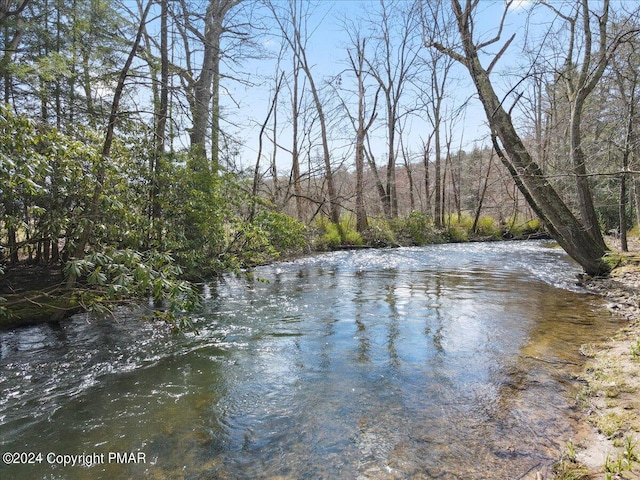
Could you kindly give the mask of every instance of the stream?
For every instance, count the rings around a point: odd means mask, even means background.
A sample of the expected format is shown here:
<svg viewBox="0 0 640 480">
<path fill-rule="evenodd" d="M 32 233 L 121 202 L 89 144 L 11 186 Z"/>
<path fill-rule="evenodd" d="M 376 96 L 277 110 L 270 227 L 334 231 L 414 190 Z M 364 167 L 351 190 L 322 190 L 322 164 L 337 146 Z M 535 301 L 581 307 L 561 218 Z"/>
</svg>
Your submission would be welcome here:
<svg viewBox="0 0 640 480">
<path fill-rule="evenodd" d="M 256 268 L 251 276 L 229 276 L 205 286 L 205 305 L 192 317 L 198 331 L 178 335 L 123 309 L 113 319 L 78 315 L 57 325 L 40 325 L 0 333 L 0 479 L 108 479 L 123 478 L 180 479 L 508 479 L 529 478 L 552 464 L 574 432 L 576 375 L 582 367 L 579 345 L 600 340 L 618 328 L 600 299 L 574 286 L 579 267 L 551 242 L 530 241 L 436 245 L 425 247 L 334 252 Z"/>
</svg>

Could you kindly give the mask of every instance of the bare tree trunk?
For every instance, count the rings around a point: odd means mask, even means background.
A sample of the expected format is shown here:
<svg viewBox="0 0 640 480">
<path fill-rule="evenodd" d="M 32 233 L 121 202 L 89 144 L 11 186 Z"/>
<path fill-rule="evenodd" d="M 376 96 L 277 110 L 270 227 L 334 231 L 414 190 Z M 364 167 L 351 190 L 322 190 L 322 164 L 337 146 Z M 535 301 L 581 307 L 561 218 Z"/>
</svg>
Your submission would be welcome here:
<svg viewBox="0 0 640 480">
<path fill-rule="evenodd" d="M 452 212 L 451 203 L 451 197 L 453 194 L 454 204 L 456 208 L 456 213 L 459 220 L 461 219 L 461 213 L 459 204 L 456 177 L 453 166 L 451 145 L 453 140 L 452 125 L 451 123 L 448 130 L 445 134 L 445 141 L 446 145 L 445 156 L 445 165 L 442 182 L 442 191 L 441 195 L 443 216 L 445 215 L 445 211 L 450 216 Z M 450 190 L 447 196 L 447 171 L 449 175 Z M 446 206 L 445 210 L 445 201 L 447 202 Z"/>
<path fill-rule="evenodd" d="M 634 126 L 635 88 L 635 82 L 631 89 L 628 107 L 628 115 L 626 129 L 625 142 L 622 160 L 622 172 L 620 176 L 619 219 L 620 238 L 622 251 L 628 252 L 627 231 L 628 227 L 626 210 L 627 204 L 627 172 L 629 165 L 629 158 L 632 153 L 632 146 Z"/>
<path fill-rule="evenodd" d="M 598 275 L 609 272 L 609 266 L 602 260 L 605 250 L 575 217 L 545 177 L 538 165 L 534 162 L 515 129 L 509 115 L 504 109 L 494 90 L 488 74 L 497 59 L 493 60 L 488 70 L 483 68 L 478 57 L 478 49 L 488 44 L 478 45 L 474 43 L 471 32 L 471 18 L 475 4 L 468 0 L 463 10 L 458 0 L 451 0 L 464 53 L 461 54 L 438 43 L 431 44 L 451 56 L 466 66 L 473 80 L 490 125 L 505 151 L 502 156 L 518 185 L 532 207 L 544 222 L 558 242 L 589 274 Z M 501 49 L 502 53 L 510 42 Z"/>
<path fill-rule="evenodd" d="M 193 159 L 192 168 L 197 171 L 208 170 L 206 150 L 206 140 L 210 115 L 211 89 L 214 68 L 217 52 L 214 51 L 215 37 L 218 33 L 214 24 L 214 1 L 210 1 L 207 7 L 205 18 L 204 47 L 202 68 L 199 77 L 194 81 L 191 109 L 193 125 L 190 134 L 190 140 Z"/>
<path fill-rule="evenodd" d="M 212 39 L 214 43 L 212 49 L 215 55 L 215 61 L 213 65 L 211 89 L 211 108 L 210 112 L 211 118 L 211 125 L 210 129 L 211 135 L 211 170 L 213 175 L 217 175 L 220 167 L 220 78 L 221 42 L 223 17 L 220 17 L 219 24 L 215 23 L 219 33 Z"/>
<path fill-rule="evenodd" d="M 326 118 L 321 100 L 310 70 L 305 60 L 303 64 L 303 69 L 307 75 L 314 100 L 321 128 L 321 134 L 325 172 L 330 208 L 330 216 L 331 220 L 335 225 L 339 225 L 340 213 L 340 208 L 335 187 L 331 162 L 331 156 L 328 143 L 328 132 Z"/>
<path fill-rule="evenodd" d="M 253 198 L 251 203 L 250 220 L 253 219 L 255 212 L 255 203 L 258 193 L 258 188 L 261 176 L 260 173 L 260 165 L 262 154 L 264 133 L 271 116 L 274 115 L 277 108 L 278 93 L 282 85 L 284 78 L 284 73 L 283 71 L 278 79 L 277 77 L 274 89 L 274 96 L 270 104 L 270 106 L 264 121 L 262 124 L 258 137 L 258 149 L 254 172 L 252 191 Z"/>
<path fill-rule="evenodd" d="M 17 264 L 19 261 L 19 257 L 17 243 L 17 230 L 13 227 L 7 227 L 8 235 L 9 257 L 11 264 Z M 7 210 L 7 213 L 12 214 L 12 210 Z"/>
<path fill-rule="evenodd" d="M 604 251 L 606 247 L 602 236 L 590 186 L 586 168 L 586 159 L 581 144 L 581 119 L 584 102 L 580 102 L 579 106 L 576 104 L 572 112 L 571 119 L 570 135 L 571 143 L 571 153 L 575 177 L 576 175 L 576 189 L 578 197 L 578 204 L 582 221 L 586 229 Z"/>
<path fill-rule="evenodd" d="M 404 165 L 405 167 L 409 184 L 410 211 L 411 212 L 415 211 L 415 188 L 414 184 L 413 171 L 409 156 L 409 152 L 405 149 L 402 140 L 402 134 L 400 137 L 400 149 L 402 153 Z"/>
<path fill-rule="evenodd" d="M 193 83 L 193 93 L 191 99 L 191 109 L 193 126 L 190 135 L 190 141 L 192 150 L 196 163 L 193 167 L 197 170 L 211 171 L 212 175 L 216 173 L 219 166 L 219 122 L 220 114 L 219 109 L 220 67 L 221 53 L 220 44 L 224 29 L 223 24 L 226 16 L 232 8 L 239 4 L 242 0 L 209 0 L 205 14 L 205 30 L 201 39 L 203 43 L 202 66 L 199 77 Z M 211 120 L 211 157 L 210 166 L 206 162 L 206 140 Z"/>
<path fill-rule="evenodd" d="M 166 127 L 168 114 L 169 92 L 169 71 L 168 40 L 168 0 L 161 0 L 160 53 L 160 88 L 159 101 L 156 120 L 155 138 L 156 142 L 153 162 L 152 181 L 152 190 L 151 194 L 152 200 L 152 222 L 156 245 L 162 246 L 162 228 L 161 224 L 162 210 L 160 199 L 160 195 L 162 188 L 162 183 L 163 167 L 166 144 Z"/>
<path fill-rule="evenodd" d="M 440 123 L 438 119 L 437 125 L 434 129 L 435 153 L 434 176 L 434 219 L 436 227 L 442 228 L 444 224 L 443 191 L 442 175 L 441 168 L 442 161 L 440 129 Z M 435 118 L 440 118 L 438 110 L 434 114 Z"/>
<path fill-rule="evenodd" d="M 424 203 L 422 206 L 424 212 L 431 213 L 430 204 L 430 184 L 429 161 L 429 156 L 430 146 L 432 135 L 430 135 L 428 141 L 423 146 L 423 159 L 424 177 L 425 199 Z"/>
<path fill-rule="evenodd" d="M 303 221 L 306 216 L 303 201 L 299 153 L 299 124 L 298 120 L 299 100 L 299 62 L 294 53 L 293 64 L 293 77 L 292 108 L 292 172 L 296 205 L 296 211 L 298 220 Z"/>
<path fill-rule="evenodd" d="M 372 60 L 366 60 L 372 74 L 384 92 L 386 105 L 387 149 L 387 157 L 385 210 L 391 218 L 396 218 L 398 214 L 398 199 L 396 173 L 396 135 L 397 125 L 400 118 L 400 105 L 406 84 L 414 73 L 417 60 L 417 49 L 412 43 L 416 25 L 414 11 L 403 11 L 398 7 L 401 3 L 388 2 L 380 1 L 381 11 L 378 12 L 379 20 L 375 26 L 381 30 L 379 49 L 382 53 L 382 58 L 376 58 Z M 397 28 L 399 32 L 399 42 L 396 46 L 391 43 L 394 36 L 391 32 Z M 396 19 L 400 19 L 399 23 L 395 23 Z"/>
<path fill-rule="evenodd" d="M 386 191 L 386 201 L 389 207 L 391 218 L 398 218 L 398 202 L 397 195 L 396 172 L 395 132 L 396 130 L 395 126 L 396 116 L 395 109 L 388 90 L 386 90 L 385 94 L 387 98 L 387 113 L 388 157 L 386 175 L 387 182 Z"/>
<path fill-rule="evenodd" d="M 488 186 L 493 160 L 493 156 L 494 152 L 492 149 L 489 159 L 486 175 L 484 176 L 482 188 L 479 192 L 478 199 L 472 229 L 473 233 L 477 233 L 477 228 L 481 212 Z"/>
<path fill-rule="evenodd" d="M 359 32 L 355 32 L 355 38 L 352 37 L 352 43 L 355 43 L 355 57 L 350 49 L 348 53 L 351 67 L 356 77 L 358 85 L 358 108 L 357 121 L 350 117 L 356 131 L 355 163 L 356 169 L 356 228 L 358 232 L 362 233 L 368 229 L 368 221 L 366 213 L 364 198 L 364 174 L 365 142 L 368 132 L 376 117 L 376 111 L 379 89 L 376 93 L 373 108 L 368 121 L 365 118 L 365 90 L 364 81 L 365 73 L 364 69 L 365 59 L 366 39 L 360 39 Z M 345 104 L 345 110 L 349 111 Z"/>
<path fill-rule="evenodd" d="M 632 183 L 633 187 L 633 194 L 635 202 L 636 218 L 636 223 L 638 226 L 640 231 L 640 182 L 638 178 L 634 178 Z M 639 234 L 640 237 L 640 232 Z"/>
<path fill-rule="evenodd" d="M 621 173 L 620 184 L 619 210 L 620 234 L 621 250 L 628 253 L 627 230 L 628 229 L 626 212 L 627 202 L 627 192 L 626 175 L 624 172 L 627 168 L 628 160 L 628 153 L 625 152 L 623 161 L 623 173 Z"/>
<path fill-rule="evenodd" d="M 570 139 L 571 157 L 576 178 L 576 185 L 580 215 L 585 228 L 603 250 L 606 250 L 593 200 L 586 167 L 586 159 L 582 145 L 581 124 L 585 102 L 601 78 L 608 62 L 607 53 L 607 27 L 609 8 L 609 0 L 604 0 L 602 14 L 598 19 L 600 36 L 596 59 L 592 62 L 592 35 L 590 21 L 591 14 L 587 0 L 581 0 L 582 29 L 584 54 L 577 79 L 571 73 L 575 66 L 573 51 L 576 40 L 576 23 L 580 14 L 576 11 L 576 17 L 567 17 L 553 7 L 549 7 L 568 23 L 570 28 L 570 43 L 565 61 L 565 82 L 571 104 L 570 129 Z"/>
<path fill-rule="evenodd" d="M 424 203 L 423 208 L 424 212 L 431 214 L 431 191 L 429 167 L 429 153 L 431 150 L 431 140 L 433 137 L 433 132 L 431 132 L 427 141 L 422 143 L 422 166 L 424 169 Z"/>
<path fill-rule="evenodd" d="M 374 156 L 373 156 L 368 136 L 367 137 L 367 148 L 365 151 L 365 157 L 374 177 L 376 188 L 383 210 L 384 215 L 388 218 L 390 215 L 390 207 L 387 202 L 386 190 L 385 189 L 379 174 L 378 171 Z"/>
<path fill-rule="evenodd" d="M 296 5 L 292 2 L 289 9 L 290 19 L 290 25 L 293 30 L 291 33 L 276 11 L 276 7 L 272 4 L 269 5 L 279 26 L 284 38 L 289 45 L 299 63 L 299 66 L 306 75 L 312 95 L 320 126 L 321 139 L 327 189 L 329 198 L 330 218 L 335 225 L 339 226 L 340 212 L 340 206 L 334 182 L 328 139 L 328 128 L 325 113 L 322 102 L 320 98 L 320 93 L 316 85 L 306 53 L 306 49 L 303 41 L 300 23 L 301 19 L 298 15 Z"/>
<path fill-rule="evenodd" d="M 638 141 L 635 129 L 635 118 L 636 90 L 638 83 L 638 72 L 634 65 L 633 58 L 636 54 L 635 44 L 630 42 L 630 51 L 627 58 L 623 60 L 623 68 L 614 60 L 613 64 L 617 83 L 620 96 L 626 106 L 627 113 L 622 163 L 622 171 L 620 175 L 619 220 L 621 247 L 622 251 L 628 251 L 628 241 L 627 236 L 628 222 L 626 210 L 628 201 L 627 184 L 628 176 L 627 172 L 631 158 L 638 147 Z M 637 180 L 631 183 L 635 194 L 636 206 L 636 213 L 639 219 L 638 223 L 640 227 L 640 202 L 638 197 Z M 627 81 L 629 83 L 628 92 L 626 85 Z"/>
<path fill-rule="evenodd" d="M 443 104 L 449 79 L 449 73 L 455 61 L 436 49 L 431 49 L 428 57 L 425 61 L 429 74 L 430 80 L 426 88 L 424 104 L 427 116 L 432 128 L 430 139 L 434 139 L 435 156 L 434 161 L 434 185 L 433 189 L 434 201 L 434 224 L 441 229 L 444 224 L 444 208 L 445 204 L 442 159 L 442 139 L 443 111 Z M 426 2 L 420 4 L 421 21 L 423 25 L 437 20 L 437 7 Z"/>
<path fill-rule="evenodd" d="M 272 200 L 273 204 L 277 206 L 280 201 L 281 191 L 280 193 L 281 188 L 279 182 L 277 168 L 277 159 L 278 143 L 277 145 L 278 127 L 278 99 L 282 81 L 284 80 L 284 73 L 283 71 L 281 78 L 280 84 L 278 84 L 275 92 L 273 101 L 274 105 L 272 128 L 272 134 L 273 138 L 271 160 L 270 168 L 273 185 Z"/>
<path fill-rule="evenodd" d="M 368 229 L 368 221 L 365 208 L 364 197 L 364 138 L 365 134 L 364 129 L 360 126 L 357 133 L 356 146 L 356 157 L 355 161 L 356 165 L 356 204 L 355 208 L 356 212 L 356 230 L 361 233 Z"/>
<path fill-rule="evenodd" d="M 364 199 L 364 145 L 367 129 L 364 123 L 364 97 L 365 93 L 363 81 L 363 61 L 364 51 L 361 52 L 358 44 L 358 58 L 357 65 L 352 58 L 352 65 L 356 74 L 358 82 L 358 123 L 356 137 L 356 150 L 355 155 L 356 177 L 356 230 L 361 233 L 368 229 L 368 221 L 365 208 Z M 366 43 L 363 39 L 362 46 L 363 51 Z"/>
</svg>

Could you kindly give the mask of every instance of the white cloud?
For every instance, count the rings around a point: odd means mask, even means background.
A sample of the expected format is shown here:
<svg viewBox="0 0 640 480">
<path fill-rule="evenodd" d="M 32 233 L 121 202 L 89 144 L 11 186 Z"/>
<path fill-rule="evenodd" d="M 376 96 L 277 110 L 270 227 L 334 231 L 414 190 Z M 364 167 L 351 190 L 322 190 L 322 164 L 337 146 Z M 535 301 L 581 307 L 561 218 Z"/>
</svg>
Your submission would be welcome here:
<svg viewBox="0 0 640 480">
<path fill-rule="evenodd" d="M 533 0 L 513 0 L 512 4 L 510 5 L 510 9 L 513 10 L 522 10 L 526 9 L 533 4 Z"/>
</svg>

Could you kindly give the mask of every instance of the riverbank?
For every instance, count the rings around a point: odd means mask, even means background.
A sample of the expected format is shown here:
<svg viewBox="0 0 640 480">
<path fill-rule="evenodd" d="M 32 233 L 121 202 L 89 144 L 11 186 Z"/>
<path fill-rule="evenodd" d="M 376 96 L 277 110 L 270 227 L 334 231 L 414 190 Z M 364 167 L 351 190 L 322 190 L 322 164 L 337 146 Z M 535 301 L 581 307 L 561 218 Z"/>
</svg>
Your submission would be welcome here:
<svg viewBox="0 0 640 480">
<path fill-rule="evenodd" d="M 140 286 L 151 283 L 153 278 L 140 277 L 140 272 L 153 273 L 146 264 L 131 266 L 128 260 L 115 267 L 111 265 L 83 272 L 85 281 L 78 282 L 76 290 L 68 291 L 61 265 L 38 266 L 23 262 L 13 266 L 0 264 L 0 330 L 7 330 L 19 327 L 58 321 L 84 309 L 77 298 L 91 293 L 92 303 L 101 303 L 107 309 L 116 304 L 135 303 L 153 293 L 147 288 L 142 288 L 143 295 L 137 295 Z M 303 249 L 281 250 L 272 259 L 257 255 L 251 263 L 230 261 L 227 269 L 221 269 L 217 274 L 300 257 L 311 254 L 338 250 L 372 248 L 392 248 L 442 243 L 481 242 L 511 240 L 549 239 L 549 235 L 540 230 L 539 222 L 532 220 L 505 232 L 497 227 L 497 221 L 484 216 L 484 228 L 472 233 L 472 220 L 467 217 L 458 218 L 448 229 L 440 230 L 434 227 L 428 216 L 414 212 L 406 218 L 390 222 L 372 218 L 367 238 L 363 239 L 346 220 L 341 226 L 345 238 L 354 241 L 345 243 L 332 224 L 323 222 L 324 227 L 311 233 Z M 204 279 L 197 275 L 192 275 L 186 268 L 187 274 L 175 275 L 170 284 L 162 283 L 170 291 L 175 290 L 175 280 L 183 279 L 193 286 Z M 118 273 L 118 278 L 108 278 L 103 275 L 108 269 Z M 131 291 L 131 295 L 113 295 L 124 290 Z M 185 266 L 176 264 L 177 270 L 184 271 Z M 139 259 L 141 253 L 133 252 L 132 256 Z M 164 269 L 158 269 L 158 275 L 164 275 Z"/>
<path fill-rule="evenodd" d="M 610 313 L 625 324 L 616 335 L 602 343 L 581 345 L 581 353 L 588 358 L 584 370 L 577 380 L 583 385 L 577 393 L 576 400 L 578 428 L 576 438 L 568 440 L 564 452 L 555 467 L 555 478 L 560 480 L 577 479 L 640 479 L 640 258 L 637 250 L 632 254 L 614 254 L 616 266 L 608 278 L 584 278 L 583 285 L 586 289 L 607 299 L 607 307 Z"/>
<path fill-rule="evenodd" d="M 7 330 L 13 328 L 49 322 L 56 318 L 67 317 L 81 310 L 79 306 L 69 307 L 70 294 L 64 291 L 64 279 L 61 268 L 51 268 L 28 265 L 20 265 L 14 268 L 6 270 L 4 274 L 0 276 L 0 295 L 4 300 L 0 305 L 6 312 L 0 311 L 0 330 Z"/>
</svg>

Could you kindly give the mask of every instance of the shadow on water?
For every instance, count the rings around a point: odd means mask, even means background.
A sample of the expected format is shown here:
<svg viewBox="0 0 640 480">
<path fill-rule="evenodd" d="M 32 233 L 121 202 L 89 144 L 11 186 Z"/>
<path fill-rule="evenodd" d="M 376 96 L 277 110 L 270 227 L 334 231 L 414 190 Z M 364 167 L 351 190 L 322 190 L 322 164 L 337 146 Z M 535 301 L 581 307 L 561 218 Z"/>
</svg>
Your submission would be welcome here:
<svg viewBox="0 0 640 480">
<path fill-rule="evenodd" d="M 572 377 L 582 362 L 578 352 L 580 344 L 601 338 L 615 328 L 598 299 L 580 292 L 572 284 L 577 269 L 561 251 L 534 242 L 439 246 L 381 251 L 339 252 L 256 269 L 257 280 L 230 277 L 209 287 L 206 303 L 194 320 L 200 333 L 175 337 L 132 316 L 116 322 L 78 317 L 56 329 L 43 326 L 0 334 L 1 360 L 0 441 L 4 451 L 67 454 L 105 454 L 105 461 L 93 466 L 64 466 L 46 461 L 30 465 L 0 465 L 1 478 L 253 478 L 350 478 L 373 479 L 402 478 L 524 478 L 550 466 L 561 447 L 558 439 L 571 438 Z M 108 463 L 108 452 L 143 452 L 145 463 Z"/>
</svg>

